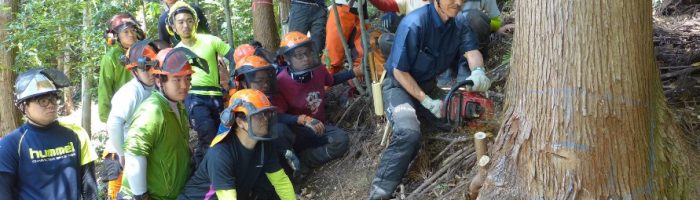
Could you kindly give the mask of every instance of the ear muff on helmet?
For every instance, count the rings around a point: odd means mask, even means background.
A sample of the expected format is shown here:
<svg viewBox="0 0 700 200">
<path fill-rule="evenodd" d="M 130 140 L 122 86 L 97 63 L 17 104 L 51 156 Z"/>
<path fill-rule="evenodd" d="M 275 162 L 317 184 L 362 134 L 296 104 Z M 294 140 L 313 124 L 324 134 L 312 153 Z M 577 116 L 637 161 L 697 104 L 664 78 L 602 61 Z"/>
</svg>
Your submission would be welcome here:
<svg viewBox="0 0 700 200">
<path fill-rule="evenodd" d="M 159 64 L 156 58 L 156 54 L 158 50 L 154 43 L 150 40 L 141 40 L 132 45 L 129 49 L 126 55 L 122 55 L 120 59 L 125 66 L 127 70 L 131 70 L 135 68 L 147 71 Z"/>
<path fill-rule="evenodd" d="M 194 21 L 194 25 L 192 29 L 192 33 L 196 32 L 199 21 L 197 14 L 193 7 L 183 1 L 179 1 L 177 2 L 171 6 L 170 10 L 166 19 L 166 30 L 169 34 L 169 35 L 173 36 L 177 33 L 173 30 L 175 25 L 175 17 L 177 14 L 184 13 L 188 13 L 193 16 Z"/>
<path fill-rule="evenodd" d="M 129 13 L 120 13 L 113 16 L 108 22 L 108 28 L 102 36 L 106 39 L 106 43 L 110 46 L 114 44 L 119 43 L 119 39 L 118 34 L 122 31 L 129 27 L 133 27 L 136 33 L 137 40 L 142 40 L 146 38 L 145 33 L 140 27 L 140 25 L 136 19 Z"/>
<path fill-rule="evenodd" d="M 235 124 L 236 117 L 244 116 L 244 117 L 248 124 L 247 131 L 247 135 L 252 139 L 260 141 L 269 141 L 277 138 L 277 133 L 271 131 L 273 126 L 276 121 L 276 108 L 272 106 L 265 94 L 257 90 L 247 89 L 239 90 L 231 96 L 231 105 L 222 112 L 220 117 L 222 125 L 226 127 L 233 127 Z M 263 136 L 259 136 L 255 132 L 255 127 L 261 120 L 265 120 L 268 122 L 267 127 L 267 134 Z M 229 132 L 228 131 L 223 133 L 219 133 L 212 142 L 213 145 L 221 141 Z"/>
</svg>

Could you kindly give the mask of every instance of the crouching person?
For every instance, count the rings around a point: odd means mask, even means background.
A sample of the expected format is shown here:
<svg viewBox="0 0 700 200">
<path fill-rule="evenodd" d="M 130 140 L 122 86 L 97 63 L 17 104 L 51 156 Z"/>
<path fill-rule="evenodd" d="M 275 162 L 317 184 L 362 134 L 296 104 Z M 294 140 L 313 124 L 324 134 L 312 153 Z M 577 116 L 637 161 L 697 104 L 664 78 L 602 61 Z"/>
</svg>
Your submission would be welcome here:
<svg viewBox="0 0 700 200">
<path fill-rule="evenodd" d="M 282 169 L 271 141 L 275 139 L 277 133 L 271 132 L 277 113 L 263 92 L 257 90 L 243 89 L 233 94 L 231 105 L 222 112 L 221 117 L 222 125 L 230 127 L 230 130 L 219 133 L 212 141 L 211 146 L 200 165 L 186 185 L 184 191 L 178 199 L 296 199 L 291 182 Z"/>
<path fill-rule="evenodd" d="M 277 74 L 278 94 L 273 97 L 273 104 L 277 107 L 280 114 L 280 122 L 287 124 L 295 135 L 294 148 L 299 154 L 301 162 L 301 169 L 302 175 L 310 168 L 317 167 L 343 155 L 348 149 L 349 138 L 345 131 L 326 122 L 324 105 L 325 99 L 325 87 L 329 87 L 362 75 L 361 71 L 357 68 L 353 70 L 343 70 L 332 76 L 320 61 L 319 54 L 314 51 L 314 43 L 304 34 L 297 32 L 290 32 L 282 39 L 279 52 L 290 65 Z"/>
</svg>

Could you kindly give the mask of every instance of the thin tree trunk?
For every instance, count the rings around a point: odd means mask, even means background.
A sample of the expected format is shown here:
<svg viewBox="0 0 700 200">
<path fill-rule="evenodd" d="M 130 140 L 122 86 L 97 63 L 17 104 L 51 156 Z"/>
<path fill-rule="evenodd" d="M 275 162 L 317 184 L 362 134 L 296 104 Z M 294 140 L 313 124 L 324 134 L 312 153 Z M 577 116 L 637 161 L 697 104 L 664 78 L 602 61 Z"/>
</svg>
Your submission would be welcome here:
<svg viewBox="0 0 700 200">
<path fill-rule="evenodd" d="M 687 146 L 679 136 L 680 131 L 668 113 L 662 91 L 658 70 L 655 65 L 652 37 L 652 1 L 625 0 L 613 1 L 579 1 L 533 0 L 529 1 L 516 1 L 516 29 L 513 47 L 513 63 L 508 81 L 504 122 L 490 152 L 491 162 L 478 199 L 689 199 L 688 194 L 691 187 L 686 170 L 688 166 Z"/>
<path fill-rule="evenodd" d="M 262 43 L 263 47 L 272 52 L 276 52 L 280 41 L 279 36 L 277 30 L 277 25 L 275 21 L 274 12 L 274 8 L 272 0 L 257 0 L 253 2 L 253 22 L 254 38 L 258 41 Z"/>
<path fill-rule="evenodd" d="M 88 135 L 91 135 L 91 101 L 90 88 L 91 78 L 92 74 L 90 73 L 92 68 L 90 64 L 86 64 L 81 71 L 81 101 L 82 113 L 81 126 L 87 131 Z M 90 30 L 90 14 L 89 5 L 85 5 L 83 12 L 83 22 L 84 30 Z M 88 49 L 87 43 L 83 43 L 83 49 Z"/>
<path fill-rule="evenodd" d="M 72 86 L 70 86 L 63 89 L 64 99 L 65 104 L 64 105 L 64 115 L 69 115 L 73 112 L 74 108 Z M 70 58 L 70 45 L 66 44 L 64 49 L 64 53 L 62 57 L 63 61 L 62 64 L 63 70 L 66 75 L 69 79 L 69 81 L 71 77 L 70 74 L 71 69 Z"/>
<path fill-rule="evenodd" d="M 235 43 L 233 35 L 233 27 L 231 21 L 232 15 L 230 5 L 230 0 L 224 0 L 224 11 L 226 19 L 225 18 L 226 28 L 227 26 L 226 34 L 229 44 L 232 48 L 235 48 Z"/>
<path fill-rule="evenodd" d="M 14 95 L 14 91 L 13 87 L 15 79 L 14 65 L 14 61 L 16 50 L 15 48 L 8 48 L 5 44 L 4 46 L 0 45 L 0 95 L 0 106 L 0 119 L 0 137 L 1 137 L 15 129 L 21 124 L 20 114 L 13 102 Z M 0 0 L 0 8 L 10 8 L 0 13 L 0 41 L 5 41 L 9 35 L 7 31 L 7 27 L 10 22 L 14 20 L 14 16 L 18 10 L 19 0 Z"/>
<path fill-rule="evenodd" d="M 139 22 L 141 25 L 141 29 L 146 32 L 148 31 L 147 26 L 146 14 L 145 10 L 147 6 L 147 0 L 143 0 L 142 2 L 141 0 L 142 5 L 139 10 L 140 14 L 140 16 L 138 20 L 141 22 Z"/>
<path fill-rule="evenodd" d="M 280 0 L 279 3 L 279 16 L 281 27 L 282 34 L 280 35 L 286 35 L 288 32 L 288 19 L 290 10 L 291 2 L 290 0 Z"/>
</svg>

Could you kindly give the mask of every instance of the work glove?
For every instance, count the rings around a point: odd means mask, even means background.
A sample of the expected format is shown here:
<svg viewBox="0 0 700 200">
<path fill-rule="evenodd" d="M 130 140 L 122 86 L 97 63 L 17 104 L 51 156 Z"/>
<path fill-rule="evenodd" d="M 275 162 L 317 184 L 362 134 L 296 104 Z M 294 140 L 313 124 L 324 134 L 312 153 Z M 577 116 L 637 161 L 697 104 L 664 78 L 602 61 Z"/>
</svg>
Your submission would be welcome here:
<svg viewBox="0 0 700 200">
<path fill-rule="evenodd" d="M 442 101 L 433 99 L 428 96 L 427 96 L 421 101 L 421 105 L 427 109 L 438 118 L 442 118 L 441 108 L 442 106 Z"/>
<path fill-rule="evenodd" d="M 298 123 L 305 126 L 310 128 L 311 129 L 318 135 L 323 135 L 325 132 L 325 128 L 324 124 L 320 121 L 312 117 L 304 115 L 300 115 L 298 121 Z"/>
<path fill-rule="evenodd" d="M 476 69 L 472 70 L 471 75 L 465 80 L 472 80 L 474 84 L 471 89 L 473 91 L 482 92 L 487 91 L 491 84 L 491 83 L 490 79 L 486 76 L 483 67 L 477 67 Z"/>
<path fill-rule="evenodd" d="M 284 156 L 292 170 L 296 171 L 300 170 L 300 162 L 298 158 L 293 152 L 292 150 L 286 150 L 285 154 Z"/>
</svg>

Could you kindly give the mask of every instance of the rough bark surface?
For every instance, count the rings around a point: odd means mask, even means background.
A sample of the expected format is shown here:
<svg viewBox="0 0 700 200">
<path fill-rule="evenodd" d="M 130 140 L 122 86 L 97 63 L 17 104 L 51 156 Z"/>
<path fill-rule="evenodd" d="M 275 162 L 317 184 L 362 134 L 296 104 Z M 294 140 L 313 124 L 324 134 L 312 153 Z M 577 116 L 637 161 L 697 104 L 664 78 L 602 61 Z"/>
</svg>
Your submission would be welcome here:
<svg viewBox="0 0 700 200">
<path fill-rule="evenodd" d="M 4 45 L 0 45 L 0 95 L 0 106 L 0 119 L 0 137 L 10 132 L 18 127 L 21 123 L 19 110 L 14 106 L 13 99 L 13 87 L 15 79 L 14 64 L 14 58 L 17 50 Z M 7 27 L 14 18 L 14 14 L 18 11 L 18 0 L 0 0 L 0 9 L 4 9 L 0 14 L 0 41 L 5 41 L 10 33 L 7 32 Z M 6 10 L 5 8 L 10 8 Z"/>
<path fill-rule="evenodd" d="M 254 38 L 262 44 L 264 48 L 265 48 L 271 52 L 276 52 L 279 45 L 280 40 L 277 29 L 277 25 L 275 21 L 274 8 L 272 0 L 253 0 L 253 20 Z"/>
<path fill-rule="evenodd" d="M 687 177 L 688 158 L 682 154 L 686 149 L 685 144 L 678 138 L 680 131 L 668 114 L 654 57 L 652 38 L 652 1 L 623 0 L 617 1 L 533 0 L 529 1 L 516 1 L 516 29 L 513 47 L 513 61 L 507 87 L 506 106 L 503 125 L 489 153 L 492 161 L 478 199 L 688 199 L 688 192 L 692 186 Z"/>
</svg>

